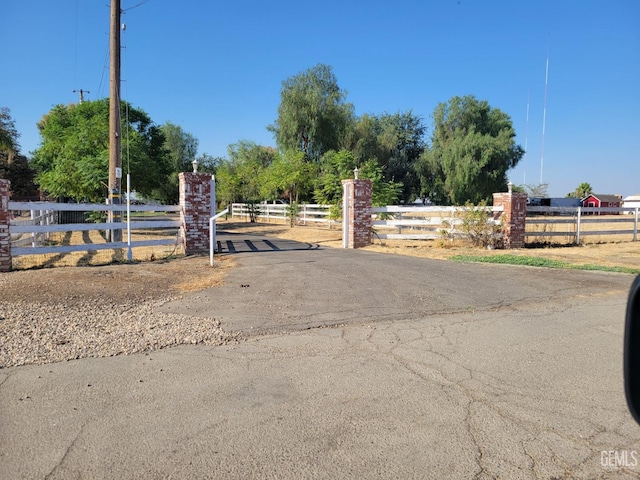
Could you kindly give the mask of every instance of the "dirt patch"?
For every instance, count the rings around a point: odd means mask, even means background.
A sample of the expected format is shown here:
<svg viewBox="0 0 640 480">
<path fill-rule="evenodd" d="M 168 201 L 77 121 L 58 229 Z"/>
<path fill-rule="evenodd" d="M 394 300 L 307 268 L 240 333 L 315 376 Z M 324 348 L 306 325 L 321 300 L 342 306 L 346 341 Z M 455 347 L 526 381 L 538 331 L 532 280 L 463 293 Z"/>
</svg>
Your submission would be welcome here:
<svg viewBox="0 0 640 480">
<path fill-rule="evenodd" d="M 190 256 L 163 261 L 99 266 L 67 267 L 59 267 L 10 272 L 0 274 L 0 301 L 10 302 L 19 301 L 32 303 L 66 304 L 91 301 L 118 305 L 133 302 L 139 302 L 175 296 L 183 292 L 199 290 L 222 284 L 226 271 L 236 263 L 232 257 L 217 256 L 214 267 L 209 266 L 209 256 Z"/>
</svg>

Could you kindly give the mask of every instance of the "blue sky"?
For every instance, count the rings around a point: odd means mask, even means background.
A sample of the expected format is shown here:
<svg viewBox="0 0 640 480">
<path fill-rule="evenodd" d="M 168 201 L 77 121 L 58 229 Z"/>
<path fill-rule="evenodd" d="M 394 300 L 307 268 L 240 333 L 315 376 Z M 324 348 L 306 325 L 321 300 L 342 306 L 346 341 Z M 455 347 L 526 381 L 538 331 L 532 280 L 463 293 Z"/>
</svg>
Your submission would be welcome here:
<svg viewBox="0 0 640 480">
<path fill-rule="evenodd" d="M 409 111 L 423 117 L 431 134 L 431 114 L 437 104 L 457 95 L 474 95 L 511 115 L 519 144 L 529 147 L 525 159 L 509 175 L 514 184 L 540 184 L 542 135 L 546 59 L 549 45 L 549 69 L 542 179 L 553 196 L 563 196 L 582 182 L 589 182 L 597 193 L 630 195 L 640 193 L 640 3 L 636 0 L 591 1 L 441 0 L 362 1 L 352 0 L 313 2 L 238 0 L 230 2 L 147 0 L 121 0 L 127 29 L 123 35 L 122 97 L 147 112 L 158 125 L 170 120 L 199 139 L 199 153 L 225 157 L 228 145 L 247 139 L 263 145 L 275 145 L 272 135 L 265 128 L 276 119 L 282 81 L 319 63 L 330 65 L 358 114 Z M 108 52 L 109 0 L 3 0 L 0 10 L 4 70 L 0 77 L 0 106 L 9 107 L 18 128 L 23 154 L 37 149 L 40 140 L 35 123 L 55 104 L 78 102 L 77 89 L 89 90 L 88 99 L 108 97 Z"/>
</svg>

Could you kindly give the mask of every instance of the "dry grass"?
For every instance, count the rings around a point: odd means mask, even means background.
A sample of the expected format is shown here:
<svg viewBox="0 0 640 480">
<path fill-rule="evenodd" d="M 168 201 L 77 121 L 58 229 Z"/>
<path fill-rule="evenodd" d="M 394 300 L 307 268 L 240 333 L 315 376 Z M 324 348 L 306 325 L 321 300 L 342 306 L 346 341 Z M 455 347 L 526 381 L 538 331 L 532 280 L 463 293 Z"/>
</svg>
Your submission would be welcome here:
<svg viewBox="0 0 640 480">
<path fill-rule="evenodd" d="M 66 253 L 29 255 L 12 258 L 12 269 L 20 270 L 33 268 L 79 266 L 94 266 L 125 262 L 127 258 L 127 249 L 111 250 L 90 250 Z M 164 233 L 149 231 L 147 232 L 137 232 L 132 235 L 132 241 L 137 241 L 162 238 L 175 238 L 176 242 L 172 245 L 166 245 L 132 248 L 132 262 L 144 262 L 160 260 L 173 256 L 179 256 L 184 254 L 183 248 L 177 241 L 177 234 L 173 232 Z M 105 238 L 97 231 L 79 232 L 52 233 L 47 243 L 54 245 L 81 245 L 102 244 L 106 243 Z"/>
<path fill-rule="evenodd" d="M 215 269 L 205 268 L 200 269 L 192 275 L 179 277 L 180 279 L 173 286 L 174 290 L 180 293 L 192 292 L 214 287 L 222 286 L 229 270 L 236 266 L 236 263 L 232 256 L 216 255 L 214 265 Z"/>
<path fill-rule="evenodd" d="M 630 215 L 583 215 L 581 219 L 581 233 L 580 244 L 589 244 L 630 242 L 634 239 L 632 233 L 620 234 L 592 235 L 591 232 L 605 231 L 629 231 L 634 229 L 634 217 Z M 527 216 L 526 234 L 560 232 L 567 235 L 555 236 L 528 236 L 527 241 L 531 243 L 560 244 L 570 244 L 575 241 L 576 227 L 576 216 L 541 216 Z M 546 224 L 534 223 L 535 220 L 555 220 L 567 223 L 556 223 Z"/>
</svg>

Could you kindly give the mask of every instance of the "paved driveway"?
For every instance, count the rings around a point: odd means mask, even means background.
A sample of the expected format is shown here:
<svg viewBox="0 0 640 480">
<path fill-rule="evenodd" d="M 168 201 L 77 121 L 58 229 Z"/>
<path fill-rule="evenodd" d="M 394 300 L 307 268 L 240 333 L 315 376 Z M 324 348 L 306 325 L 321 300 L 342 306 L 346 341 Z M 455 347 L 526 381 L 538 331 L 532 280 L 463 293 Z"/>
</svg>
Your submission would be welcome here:
<svg viewBox="0 0 640 480">
<path fill-rule="evenodd" d="M 219 233 L 219 241 L 233 243 L 239 263 L 223 287 L 194 293 L 160 307 L 164 310 L 218 318 L 225 329 L 244 333 L 246 340 L 222 347 L 185 346 L 152 353 L 0 370 L 0 478 L 636 478 L 639 472 L 640 430 L 627 413 L 622 390 L 622 341 L 624 308 L 631 275 L 455 263 L 319 247 L 256 237 L 240 237 Z"/>
</svg>

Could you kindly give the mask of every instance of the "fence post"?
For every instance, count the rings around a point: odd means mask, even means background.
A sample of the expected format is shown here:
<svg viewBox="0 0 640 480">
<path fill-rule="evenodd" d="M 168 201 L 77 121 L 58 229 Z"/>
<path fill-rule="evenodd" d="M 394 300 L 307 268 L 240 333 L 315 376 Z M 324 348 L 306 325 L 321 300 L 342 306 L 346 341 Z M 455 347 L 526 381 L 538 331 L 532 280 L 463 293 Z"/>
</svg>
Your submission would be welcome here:
<svg viewBox="0 0 640 480">
<path fill-rule="evenodd" d="M 634 231 L 633 237 L 633 241 L 637 241 L 638 224 L 639 216 L 639 212 L 640 208 L 638 207 L 636 207 L 635 212 Z"/>
<path fill-rule="evenodd" d="M 211 211 L 211 175 L 206 173 L 199 173 L 195 172 L 180 172 L 179 177 L 179 189 L 181 212 L 181 235 L 186 255 L 207 253 L 209 249 L 209 219 L 216 213 Z"/>
<path fill-rule="evenodd" d="M 372 184 L 371 180 L 358 180 L 356 172 L 356 179 L 342 180 L 343 188 L 343 248 L 359 248 L 371 244 L 372 210 Z"/>
<path fill-rule="evenodd" d="M 523 248 L 525 244 L 526 214 L 526 201 L 527 197 L 526 193 L 514 193 L 510 184 L 508 193 L 493 193 L 493 202 L 494 206 L 503 206 L 503 231 L 504 247 L 508 249 L 517 248 Z"/>
<path fill-rule="evenodd" d="M 452 206 L 448 208 L 450 208 L 450 222 L 449 237 L 452 242 L 455 238 L 455 229 L 456 211 L 456 207 Z"/>
<path fill-rule="evenodd" d="M 6 272 L 10 271 L 12 266 L 11 253 L 10 220 L 9 209 L 9 203 L 10 181 L 6 179 L 0 179 L 0 272 Z"/>
<path fill-rule="evenodd" d="M 577 212 L 576 231 L 575 244 L 578 245 L 580 244 L 580 240 L 581 222 L 581 216 L 582 212 L 581 207 L 577 207 Z"/>
</svg>

